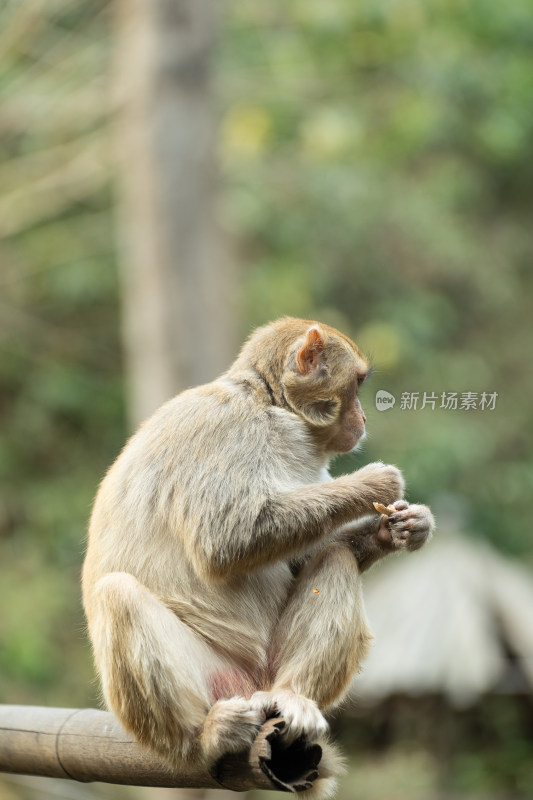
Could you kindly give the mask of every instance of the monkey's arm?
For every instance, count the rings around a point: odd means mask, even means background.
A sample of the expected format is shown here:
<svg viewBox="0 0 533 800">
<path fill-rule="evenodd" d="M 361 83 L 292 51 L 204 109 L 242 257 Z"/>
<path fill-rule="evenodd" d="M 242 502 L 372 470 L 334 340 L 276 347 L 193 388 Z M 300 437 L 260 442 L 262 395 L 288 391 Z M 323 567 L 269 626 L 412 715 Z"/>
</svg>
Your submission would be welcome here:
<svg viewBox="0 0 533 800">
<path fill-rule="evenodd" d="M 382 515 L 372 515 L 344 526 L 338 533 L 337 538 L 347 542 L 352 550 L 358 563 L 360 572 L 364 572 L 380 559 L 395 549 L 391 542 L 383 541 L 378 535 L 382 528 L 387 524 Z"/>
<path fill-rule="evenodd" d="M 241 524 L 229 534 L 221 526 L 220 530 L 211 528 L 208 536 L 203 531 L 195 538 L 192 555 L 196 564 L 206 577 L 224 578 L 243 573 L 280 560 L 303 553 L 347 522 L 372 511 L 372 502 L 377 496 L 390 503 L 403 495 L 404 484 L 400 471 L 395 467 L 378 463 L 367 466 L 357 472 L 328 482 L 304 486 L 289 491 L 273 493 L 266 497 L 251 519 L 248 511 L 249 524 Z"/>
<path fill-rule="evenodd" d="M 435 526 L 434 518 L 429 508 L 425 505 L 413 504 L 409 505 L 406 501 L 401 500 L 394 503 L 395 513 L 389 517 L 382 515 L 377 516 L 373 515 L 343 527 L 338 534 L 338 538 L 348 542 L 358 562 L 361 573 L 366 570 L 379 559 L 392 552 L 402 549 L 413 551 L 420 548 L 433 533 Z"/>
</svg>

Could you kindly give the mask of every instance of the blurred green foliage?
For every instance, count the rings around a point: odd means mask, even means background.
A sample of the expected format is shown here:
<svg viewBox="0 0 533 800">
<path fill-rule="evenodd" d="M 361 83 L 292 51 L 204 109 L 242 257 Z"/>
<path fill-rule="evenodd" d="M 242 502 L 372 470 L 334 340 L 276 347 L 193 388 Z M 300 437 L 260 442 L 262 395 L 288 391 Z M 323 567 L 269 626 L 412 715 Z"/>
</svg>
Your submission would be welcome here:
<svg viewBox="0 0 533 800">
<path fill-rule="evenodd" d="M 531 558 L 533 545 L 527 502 L 533 485 L 532 394 L 533 231 L 531 213 L 533 118 L 533 15 L 528 0 L 503 5 L 486 0 L 301 0 L 261 3 L 224 0 L 215 66 L 220 116 L 221 220 L 235 247 L 242 272 L 239 325 L 244 336 L 249 328 L 283 314 L 321 319 L 350 333 L 375 362 L 377 372 L 362 393 L 370 434 L 362 452 L 337 462 L 340 470 L 377 458 L 398 463 L 405 471 L 412 500 L 457 495 L 464 499 L 470 530 L 517 554 Z M 113 42 L 111 4 L 105 0 L 5 0 L 0 9 L 0 597 L 0 700 L 79 705 L 96 701 L 77 587 L 87 519 L 97 482 L 125 439 L 110 133 Z M 495 411 L 400 410 L 401 392 L 499 392 Z M 399 399 L 387 414 L 374 409 L 374 391 L 383 387 Z M 474 776 L 477 762 L 465 763 L 461 775 Z"/>
<path fill-rule="evenodd" d="M 257 323 L 282 314 L 304 315 L 330 322 L 350 334 L 375 360 L 377 371 L 363 393 L 370 434 L 363 458 L 390 460 L 405 468 L 411 498 L 431 499 L 443 492 L 463 496 L 471 529 L 515 553 L 531 553 L 533 544 L 526 501 L 533 485 L 533 411 L 529 401 L 533 388 L 529 357 L 533 343 L 533 230 L 530 222 L 533 178 L 530 150 L 533 139 L 532 66 L 533 18 L 529 2 L 518 0 L 511 8 L 485 0 L 446 2 L 338 1 L 331 3 L 307 0 L 288 4 L 233 3 L 221 45 L 220 79 L 228 105 L 222 120 L 221 154 L 225 180 L 225 222 L 239 240 L 244 267 L 243 321 Z M 452 392 L 499 392 L 495 411 L 398 409 L 401 392 L 437 393 Z M 396 395 L 397 407 L 385 414 L 374 409 L 374 392 L 381 387 Z M 361 456 L 341 460 L 341 470 L 360 464 Z"/>
<path fill-rule="evenodd" d="M 11 701 L 45 703 L 94 702 L 91 667 L 79 599 L 79 572 L 90 505 L 99 477 L 122 444 L 125 435 L 118 324 L 118 306 L 111 191 L 112 174 L 108 158 L 106 89 L 111 45 L 108 2 L 75 3 L 53 0 L 49 2 L 3 3 L 0 15 L 0 330 L 0 668 L 0 698 Z"/>
</svg>

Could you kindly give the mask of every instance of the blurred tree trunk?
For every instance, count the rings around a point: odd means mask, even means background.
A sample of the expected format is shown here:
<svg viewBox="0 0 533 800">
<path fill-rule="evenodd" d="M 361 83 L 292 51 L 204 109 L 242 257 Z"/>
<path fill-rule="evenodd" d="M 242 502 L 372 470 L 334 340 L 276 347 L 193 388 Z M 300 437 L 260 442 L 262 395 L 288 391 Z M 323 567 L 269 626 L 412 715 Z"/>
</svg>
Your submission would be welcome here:
<svg viewBox="0 0 533 800">
<path fill-rule="evenodd" d="M 185 387 L 211 380 L 230 363 L 234 352 L 233 317 L 231 308 L 232 282 L 215 221 L 215 128 L 211 83 L 212 61 L 216 29 L 214 0 L 116 0 L 118 94 L 117 101 L 116 147 L 119 162 L 118 195 L 123 336 L 127 372 L 130 422 L 134 427 L 161 403 Z"/>
</svg>

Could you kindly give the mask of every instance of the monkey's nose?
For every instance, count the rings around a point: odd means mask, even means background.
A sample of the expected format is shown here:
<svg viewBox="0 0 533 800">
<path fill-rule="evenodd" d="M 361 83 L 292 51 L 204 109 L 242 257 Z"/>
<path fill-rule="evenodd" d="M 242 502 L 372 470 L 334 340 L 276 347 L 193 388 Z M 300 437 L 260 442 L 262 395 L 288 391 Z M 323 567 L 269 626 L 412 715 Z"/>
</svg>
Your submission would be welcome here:
<svg viewBox="0 0 533 800">
<path fill-rule="evenodd" d="M 363 423 L 366 424 L 366 417 L 363 411 L 362 415 Z"/>
</svg>

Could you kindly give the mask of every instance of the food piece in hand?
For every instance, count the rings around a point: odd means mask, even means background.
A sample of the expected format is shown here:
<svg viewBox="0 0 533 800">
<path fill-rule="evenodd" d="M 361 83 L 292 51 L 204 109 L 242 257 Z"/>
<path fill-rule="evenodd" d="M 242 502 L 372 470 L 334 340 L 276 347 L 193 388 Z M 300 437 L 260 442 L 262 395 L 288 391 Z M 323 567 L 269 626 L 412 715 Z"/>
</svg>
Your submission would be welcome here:
<svg viewBox="0 0 533 800">
<path fill-rule="evenodd" d="M 396 509 L 392 506 L 385 506 L 382 504 L 377 502 L 373 502 L 373 506 L 378 513 L 386 515 L 388 517 L 393 514 Z"/>
</svg>

